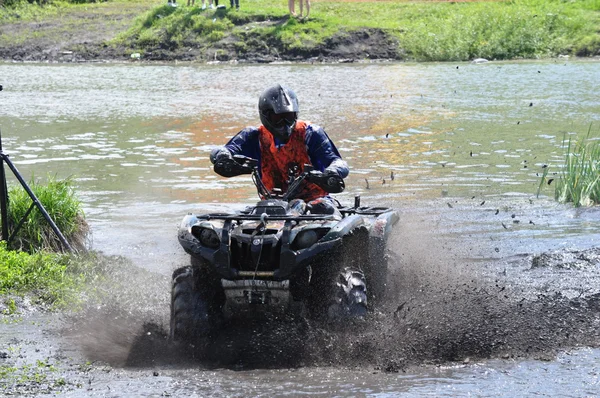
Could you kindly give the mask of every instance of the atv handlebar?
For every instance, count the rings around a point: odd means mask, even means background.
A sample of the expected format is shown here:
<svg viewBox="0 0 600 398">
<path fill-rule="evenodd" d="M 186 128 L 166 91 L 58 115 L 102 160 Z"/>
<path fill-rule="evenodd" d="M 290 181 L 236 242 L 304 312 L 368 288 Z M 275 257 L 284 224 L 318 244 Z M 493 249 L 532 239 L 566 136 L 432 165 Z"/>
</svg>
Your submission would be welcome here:
<svg viewBox="0 0 600 398">
<path fill-rule="evenodd" d="M 216 162 L 214 167 L 217 173 L 226 177 L 244 174 L 252 174 L 254 182 L 260 194 L 267 198 L 280 197 L 285 200 L 289 200 L 305 179 L 308 181 L 317 185 L 329 193 L 340 193 L 346 188 L 343 180 L 336 172 L 322 172 L 315 170 L 312 165 L 304 165 L 304 171 L 297 175 L 291 174 L 288 183 L 288 191 L 283 194 L 277 194 L 269 191 L 262 182 L 259 175 L 258 164 L 258 160 L 240 155 L 235 155 L 231 158 L 225 158 Z"/>
</svg>

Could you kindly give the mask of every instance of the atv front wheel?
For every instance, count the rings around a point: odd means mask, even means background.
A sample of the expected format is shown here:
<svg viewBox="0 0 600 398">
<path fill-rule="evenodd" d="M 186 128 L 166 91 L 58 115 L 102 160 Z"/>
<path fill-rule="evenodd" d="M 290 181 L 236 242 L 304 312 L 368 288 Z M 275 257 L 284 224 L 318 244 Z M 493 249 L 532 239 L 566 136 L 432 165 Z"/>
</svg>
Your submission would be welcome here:
<svg viewBox="0 0 600 398">
<path fill-rule="evenodd" d="M 364 251 L 366 230 L 358 229 L 344 237 L 342 244 L 325 263 L 318 264 L 314 267 L 315 271 L 312 277 L 311 290 L 308 303 L 311 313 L 318 318 L 324 317 L 330 319 L 361 317 L 367 315 L 367 282 L 362 267 L 368 260 L 368 254 Z"/>
<path fill-rule="evenodd" d="M 198 288 L 202 285 L 199 274 L 200 268 L 187 266 L 178 269 L 174 272 L 172 280 L 171 310 L 170 329 L 170 339 L 173 341 L 192 341 L 207 337 L 216 326 L 217 317 L 211 305 L 207 292 Z"/>
<path fill-rule="evenodd" d="M 331 319 L 349 317 L 361 317 L 366 315 L 367 311 L 367 293 L 365 277 L 362 271 L 352 268 L 346 267 L 339 274 L 339 279 L 337 283 L 335 302 L 328 307 L 328 317 Z"/>
</svg>

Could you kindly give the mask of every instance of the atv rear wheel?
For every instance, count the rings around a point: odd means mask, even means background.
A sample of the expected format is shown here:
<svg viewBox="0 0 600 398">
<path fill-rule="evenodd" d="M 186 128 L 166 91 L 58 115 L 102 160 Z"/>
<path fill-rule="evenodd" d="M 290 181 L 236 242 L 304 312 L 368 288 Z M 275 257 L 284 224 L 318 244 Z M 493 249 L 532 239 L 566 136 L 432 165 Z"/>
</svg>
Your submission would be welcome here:
<svg viewBox="0 0 600 398">
<path fill-rule="evenodd" d="M 220 318 L 215 303 L 214 287 L 208 285 L 207 280 L 202 277 L 201 268 L 196 266 L 188 266 L 177 269 L 173 274 L 172 282 L 170 332 L 170 340 L 175 341 L 193 341 L 205 338 L 218 326 Z"/>
</svg>

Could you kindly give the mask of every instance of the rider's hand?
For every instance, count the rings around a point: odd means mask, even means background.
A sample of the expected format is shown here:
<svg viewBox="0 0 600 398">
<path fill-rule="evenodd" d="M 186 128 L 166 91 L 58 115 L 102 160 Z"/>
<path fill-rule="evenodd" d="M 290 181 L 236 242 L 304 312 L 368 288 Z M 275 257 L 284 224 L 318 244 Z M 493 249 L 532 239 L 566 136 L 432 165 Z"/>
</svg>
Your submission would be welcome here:
<svg viewBox="0 0 600 398">
<path fill-rule="evenodd" d="M 252 174 L 253 169 L 245 165 L 239 163 L 234 159 L 230 157 L 223 157 L 220 159 L 216 159 L 214 166 L 214 171 L 218 174 L 224 177 L 232 177 L 244 174 Z"/>
<path fill-rule="evenodd" d="M 233 159 L 229 158 L 225 158 L 221 160 L 217 160 L 214 166 L 214 171 L 218 174 L 224 177 L 232 177 L 244 174 L 251 174 L 253 169 L 239 164 Z"/>
<path fill-rule="evenodd" d="M 338 173 L 332 170 L 327 170 L 327 168 L 324 172 L 314 171 L 310 172 L 308 180 L 316 184 L 322 188 L 329 193 L 340 193 L 345 189 L 345 185 L 343 180 Z"/>
<path fill-rule="evenodd" d="M 219 161 L 221 161 L 227 159 L 232 159 L 232 155 L 230 151 L 224 147 L 216 147 L 211 151 L 210 158 L 211 163 L 215 164 Z"/>
</svg>

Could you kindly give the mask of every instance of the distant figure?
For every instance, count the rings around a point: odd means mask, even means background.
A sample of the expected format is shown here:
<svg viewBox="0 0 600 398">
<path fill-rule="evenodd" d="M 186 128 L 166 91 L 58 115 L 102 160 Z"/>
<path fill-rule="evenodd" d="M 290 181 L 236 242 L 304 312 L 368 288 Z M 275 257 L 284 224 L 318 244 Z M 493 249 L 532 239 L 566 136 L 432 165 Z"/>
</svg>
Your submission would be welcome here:
<svg viewBox="0 0 600 398">
<path fill-rule="evenodd" d="M 235 3 L 235 8 L 238 9 L 239 9 L 240 5 L 239 7 L 239 0 L 230 0 L 230 4 L 231 8 L 233 8 Z"/>
<path fill-rule="evenodd" d="M 308 19 L 308 18 L 310 11 L 310 0 L 300 0 L 300 15 L 299 15 L 301 18 Z M 306 9 L 306 13 L 307 14 L 303 15 L 303 3 L 305 3 Z"/>
<path fill-rule="evenodd" d="M 173 7 L 177 7 L 176 0 L 168 0 L 168 5 L 172 6 Z"/>
<path fill-rule="evenodd" d="M 190 5 L 193 6 L 194 6 L 195 2 L 195 0 L 188 0 L 187 3 L 188 8 Z"/>
<path fill-rule="evenodd" d="M 300 13 L 296 15 L 295 8 L 295 0 L 288 0 L 288 5 L 289 11 L 291 16 L 302 18 L 308 18 L 310 10 L 310 0 L 299 0 L 300 8 Z M 306 13 L 304 16 L 304 5 L 306 8 Z"/>
<path fill-rule="evenodd" d="M 206 8 L 206 0 L 202 0 L 202 10 L 205 10 Z M 214 8 L 213 1 L 214 0 L 209 0 L 209 8 L 212 9 Z"/>
</svg>

